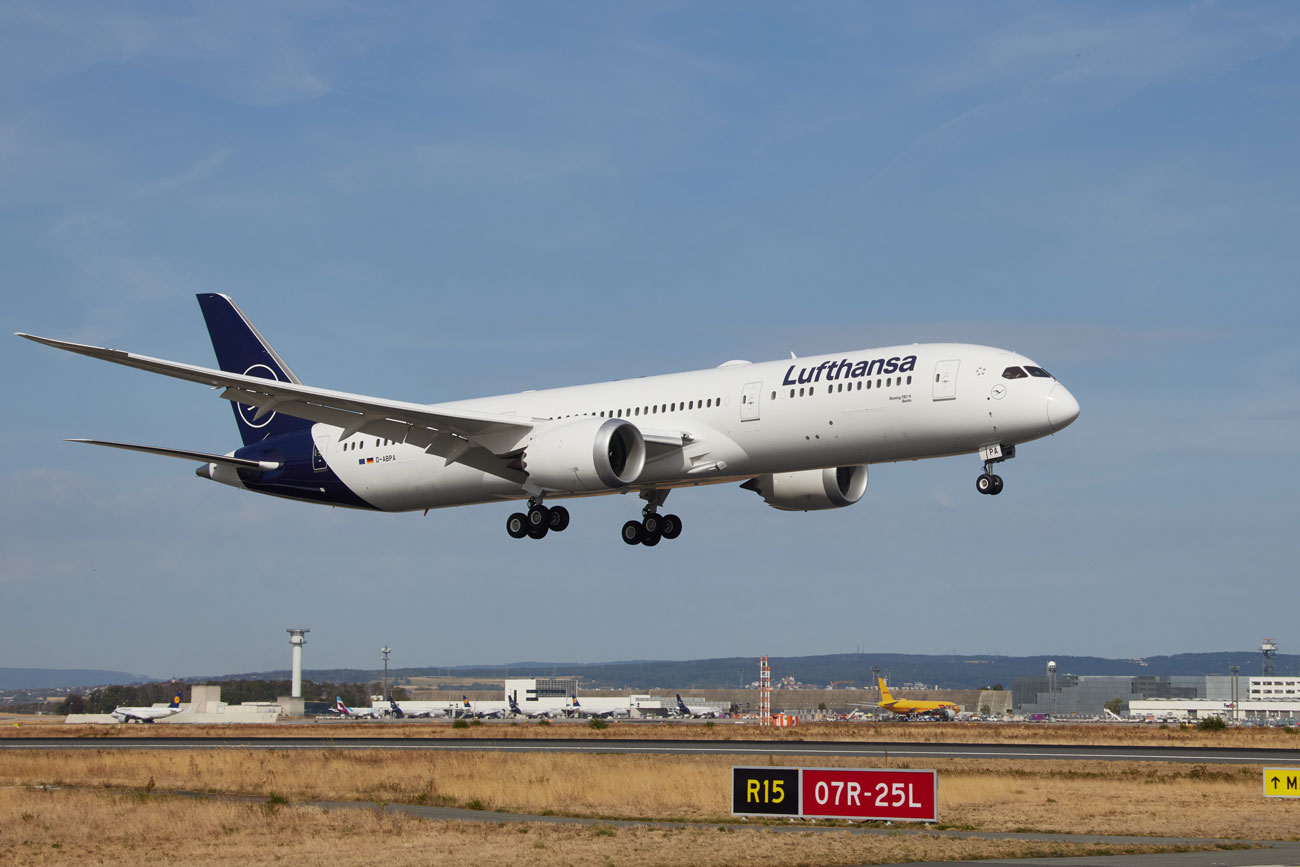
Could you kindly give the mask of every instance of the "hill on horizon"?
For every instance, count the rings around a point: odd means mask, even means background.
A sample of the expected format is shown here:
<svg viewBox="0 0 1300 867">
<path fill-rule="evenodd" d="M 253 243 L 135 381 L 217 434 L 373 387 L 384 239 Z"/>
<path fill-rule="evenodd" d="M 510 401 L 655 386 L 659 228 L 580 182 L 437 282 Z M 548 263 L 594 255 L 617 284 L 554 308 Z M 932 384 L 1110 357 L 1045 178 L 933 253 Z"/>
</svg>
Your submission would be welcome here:
<svg viewBox="0 0 1300 867">
<path fill-rule="evenodd" d="M 1126 659 L 1062 655 L 1045 655 L 1018 657 L 974 654 L 840 654 L 798 657 L 768 657 L 774 683 L 788 676 L 808 686 L 821 688 L 835 682 L 860 687 L 875 686 L 871 667 L 878 666 L 894 685 L 912 682 L 931 684 L 943 689 L 973 689 L 1000 684 L 1010 690 L 1014 678 L 1044 676 L 1049 659 L 1057 662 L 1059 675 L 1175 676 L 1228 675 L 1230 665 L 1239 666 L 1242 678 L 1261 674 L 1262 658 L 1259 651 L 1221 651 Z M 518 662 L 501 665 L 432 666 L 389 669 L 389 677 L 398 682 L 409 677 L 453 676 L 491 681 L 509 677 L 578 676 L 585 688 L 646 689 L 661 687 L 704 688 L 734 688 L 748 685 L 759 677 L 756 657 L 729 657 L 694 660 L 654 660 L 590 663 Z M 381 669 L 310 669 L 303 672 L 305 679 L 340 683 L 379 680 Z M 208 680 L 261 679 L 285 679 L 290 675 L 287 669 L 267 672 L 209 676 Z M 1300 654 L 1278 654 L 1275 668 L 1280 675 L 1300 673 Z"/>
<path fill-rule="evenodd" d="M 0 668 L 0 689 L 30 689 L 88 687 L 121 684 L 147 682 L 155 679 L 127 672 L 91 669 Z"/>
</svg>

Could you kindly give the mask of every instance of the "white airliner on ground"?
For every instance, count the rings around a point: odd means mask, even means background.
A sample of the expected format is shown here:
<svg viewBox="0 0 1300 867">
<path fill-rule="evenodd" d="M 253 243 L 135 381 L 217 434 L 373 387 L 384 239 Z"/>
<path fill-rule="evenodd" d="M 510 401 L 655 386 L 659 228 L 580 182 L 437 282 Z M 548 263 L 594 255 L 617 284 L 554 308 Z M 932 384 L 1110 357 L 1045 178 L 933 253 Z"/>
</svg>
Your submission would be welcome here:
<svg viewBox="0 0 1300 867">
<path fill-rule="evenodd" d="M 347 706 L 338 695 L 336 698 L 336 703 L 330 708 L 330 712 L 344 718 L 359 719 L 377 719 L 382 715 L 383 711 L 374 707 L 368 708 L 355 708 Z"/>
<path fill-rule="evenodd" d="M 526 499 L 528 509 L 508 516 L 507 531 L 514 538 L 540 538 L 569 526 L 569 511 L 555 499 L 636 492 L 645 502 L 640 519 L 622 525 L 624 542 L 652 546 L 679 535 L 683 522 L 675 515 L 658 513 L 671 490 L 707 484 L 739 483 L 777 509 L 803 511 L 847 507 L 861 499 L 867 484 L 867 464 L 977 453 L 985 464 L 976 484 L 980 494 L 1000 494 L 1004 483 L 992 467 L 1014 455 L 1016 446 L 1061 430 L 1077 418 L 1080 406 L 1066 388 L 1030 359 L 1002 349 L 966 344 L 912 344 L 761 363 L 730 361 L 712 369 L 426 405 L 305 386 L 234 303 L 223 294 L 198 295 L 221 370 L 24 334 L 27 339 L 76 353 L 222 389 L 220 396 L 231 401 L 244 446 L 224 455 L 93 440 L 83 442 L 201 461 L 198 476 L 256 492 L 330 505 L 397 512 Z"/>
<path fill-rule="evenodd" d="M 121 723 L 151 723 L 156 720 L 172 716 L 181 712 L 181 693 L 176 693 L 168 705 L 143 707 L 118 706 L 110 714 Z"/>
<path fill-rule="evenodd" d="M 676 706 L 674 715 L 692 718 L 713 718 L 719 715 L 716 708 L 711 707 L 697 706 L 692 707 L 685 702 L 679 694 L 676 694 Z"/>
</svg>

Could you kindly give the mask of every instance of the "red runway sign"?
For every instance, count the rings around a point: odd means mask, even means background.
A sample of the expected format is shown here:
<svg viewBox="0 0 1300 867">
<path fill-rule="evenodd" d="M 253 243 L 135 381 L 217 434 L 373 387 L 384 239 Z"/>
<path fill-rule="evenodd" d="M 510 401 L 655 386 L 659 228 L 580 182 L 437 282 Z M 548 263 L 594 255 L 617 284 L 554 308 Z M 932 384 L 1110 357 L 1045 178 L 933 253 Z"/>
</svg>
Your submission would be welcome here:
<svg viewBox="0 0 1300 867">
<path fill-rule="evenodd" d="M 937 778 L 934 771 L 835 769 L 804 769 L 801 783 L 802 815 L 806 817 L 870 819 L 932 822 L 937 821 Z"/>
<path fill-rule="evenodd" d="M 783 815 L 792 817 L 937 822 L 937 774 L 930 770 L 826 769 L 768 768 L 733 767 L 733 815 Z"/>
</svg>

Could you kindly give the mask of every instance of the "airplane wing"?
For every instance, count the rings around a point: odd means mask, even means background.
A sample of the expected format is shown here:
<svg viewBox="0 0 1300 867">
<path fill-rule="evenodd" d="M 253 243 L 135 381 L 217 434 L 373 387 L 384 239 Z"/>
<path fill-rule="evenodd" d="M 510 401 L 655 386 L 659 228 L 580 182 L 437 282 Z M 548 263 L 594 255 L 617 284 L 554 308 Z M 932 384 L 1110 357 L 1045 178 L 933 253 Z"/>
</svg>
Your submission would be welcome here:
<svg viewBox="0 0 1300 867">
<path fill-rule="evenodd" d="M 41 337 L 20 332 L 16 335 L 48 346 L 134 368 L 223 389 L 221 398 L 258 408 L 257 418 L 276 412 L 340 427 L 344 438 L 360 432 L 423 447 L 430 453 L 444 457 L 449 464 L 455 461 L 522 484 L 526 474 L 507 465 L 508 461 L 501 456 L 535 425 L 532 419 L 460 410 L 354 394 L 211 369 L 122 351 Z"/>
</svg>

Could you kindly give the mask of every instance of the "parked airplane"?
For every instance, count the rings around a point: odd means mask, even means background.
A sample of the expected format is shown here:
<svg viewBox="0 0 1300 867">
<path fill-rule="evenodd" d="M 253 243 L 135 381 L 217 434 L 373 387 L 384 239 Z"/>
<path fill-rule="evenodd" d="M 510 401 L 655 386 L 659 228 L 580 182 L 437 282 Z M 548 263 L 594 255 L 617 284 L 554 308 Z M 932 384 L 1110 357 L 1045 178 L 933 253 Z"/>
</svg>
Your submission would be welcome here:
<svg viewBox="0 0 1300 867">
<path fill-rule="evenodd" d="M 463 695 L 461 702 L 451 708 L 450 715 L 455 718 L 501 718 L 509 708 L 505 702 L 492 701 L 471 703 L 467 696 Z"/>
<path fill-rule="evenodd" d="M 118 706 L 110 714 L 121 723 L 152 723 L 156 720 L 172 716 L 181 712 L 181 693 L 176 693 L 170 703 L 163 707 L 153 706 L 141 707 Z"/>
<path fill-rule="evenodd" d="M 375 719 L 379 718 L 381 711 L 375 708 L 353 708 L 348 706 L 342 701 L 341 697 L 336 696 L 336 701 L 334 706 L 330 708 L 331 712 L 341 717 L 356 719 Z"/>
<path fill-rule="evenodd" d="M 532 718 L 543 717 L 548 718 L 560 716 L 564 716 L 564 710 L 560 708 L 552 708 L 522 709 L 518 702 L 516 692 L 511 692 L 508 697 L 508 708 L 510 713 L 517 716 L 522 716 Z"/>
<path fill-rule="evenodd" d="M 959 711 L 959 706 L 952 702 L 940 701 L 927 701 L 900 699 L 895 699 L 891 694 L 883 678 L 878 678 L 881 697 L 878 706 L 899 715 L 906 716 L 924 716 L 941 717 L 949 720 L 954 719 Z"/>
<path fill-rule="evenodd" d="M 577 696 L 574 695 L 565 710 L 566 715 L 587 718 L 597 718 L 606 719 L 614 717 L 623 717 L 630 716 L 630 710 L 626 708 L 590 709 L 581 705 Z"/>
<path fill-rule="evenodd" d="M 711 707 L 701 706 L 691 707 L 685 703 L 680 694 L 676 694 L 676 700 L 677 706 L 676 711 L 678 715 L 694 718 L 712 718 L 718 715 L 717 710 Z"/>
<path fill-rule="evenodd" d="M 403 708 L 399 702 L 391 698 L 389 700 L 391 716 L 398 719 L 405 718 L 428 718 L 437 716 L 441 717 L 446 715 L 446 711 L 438 709 L 430 709 L 426 707 L 419 710 L 414 710 L 409 708 Z"/>
<path fill-rule="evenodd" d="M 220 370 L 19 333 L 44 345 L 217 388 L 231 404 L 244 445 L 224 455 L 97 440 L 74 441 L 200 461 L 197 476 L 246 490 L 322 504 L 397 512 L 516 500 L 529 504 L 506 520 L 509 536 L 540 538 L 569 526 L 569 512 L 556 499 L 636 492 L 645 503 L 639 520 L 627 521 L 621 531 L 625 543 L 652 546 L 681 534 L 682 520 L 659 511 L 672 489 L 735 482 L 779 510 L 806 511 L 847 507 L 864 496 L 869 464 L 978 453 L 984 465 L 976 486 L 981 494 L 997 495 L 1004 485 L 994 466 L 1014 456 L 1017 445 L 1056 433 L 1077 419 L 1080 405 L 1065 387 L 1027 357 L 993 347 L 959 344 L 913 344 L 762 363 L 732 361 L 704 370 L 434 404 L 421 404 L 305 386 L 227 295 L 198 295 Z"/>
</svg>

